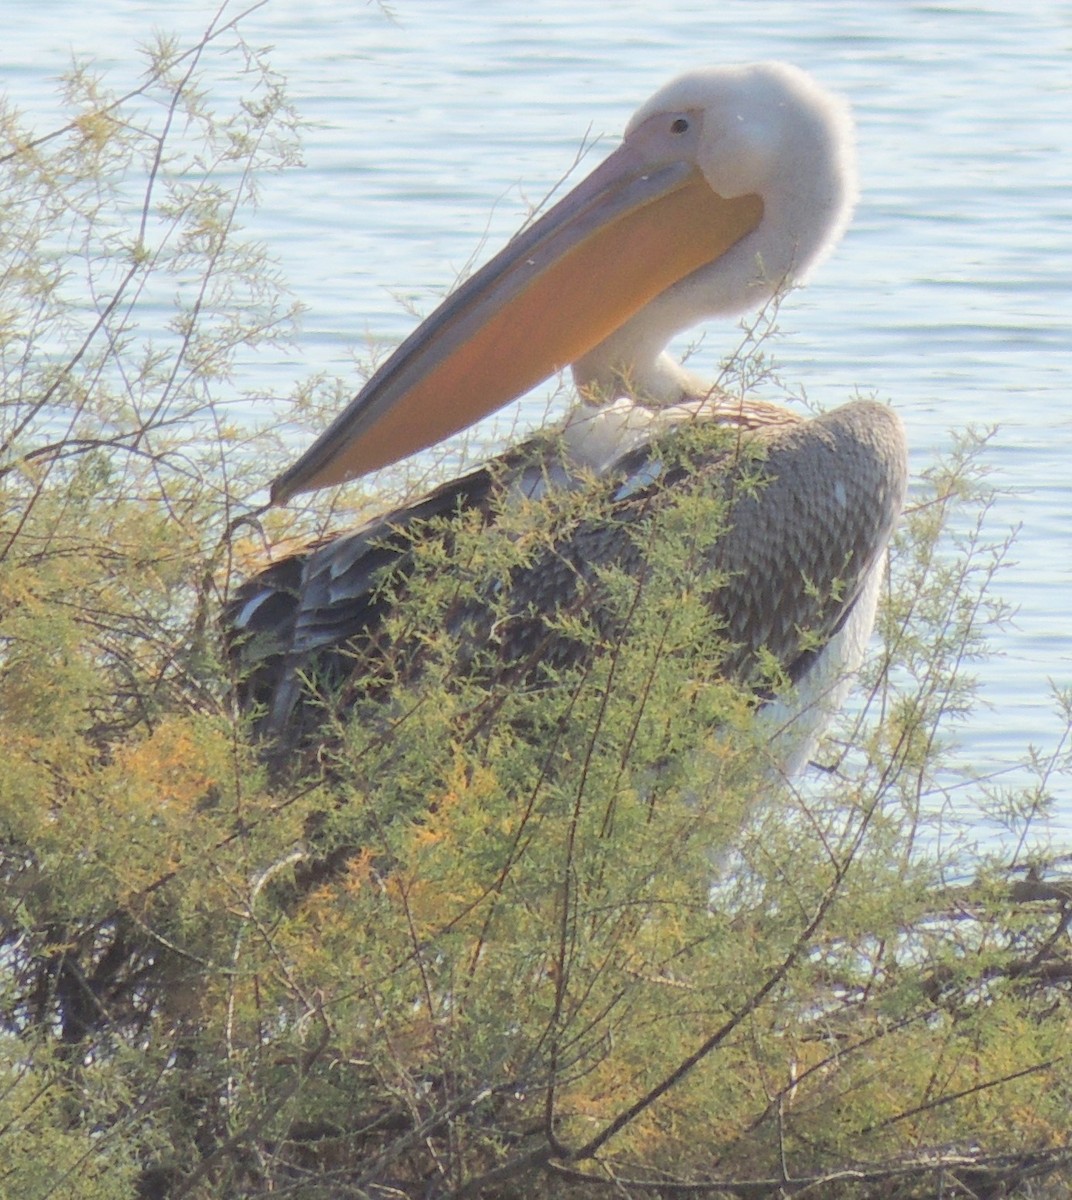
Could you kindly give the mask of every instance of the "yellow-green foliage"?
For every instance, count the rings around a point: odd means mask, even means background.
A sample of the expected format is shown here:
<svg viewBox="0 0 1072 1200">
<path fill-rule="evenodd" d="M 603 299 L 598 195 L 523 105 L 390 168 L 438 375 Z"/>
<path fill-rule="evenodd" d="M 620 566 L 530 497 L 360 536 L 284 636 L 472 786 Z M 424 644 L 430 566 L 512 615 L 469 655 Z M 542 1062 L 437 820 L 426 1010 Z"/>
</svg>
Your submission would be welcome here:
<svg viewBox="0 0 1072 1200">
<path fill-rule="evenodd" d="M 795 788 L 778 781 L 753 720 L 754 699 L 720 677 L 721 632 L 710 613 L 703 555 L 725 520 L 722 501 L 699 485 L 640 525 L 646 572 L 605 571 L 601 624 L 562 614 L 557 634 L 593 651 L 518 679 L 499 671 L 493 642 L 460 649 L 441 615 L 464 598 L 494 608 L 488 583 L 546 552 L 561 526 L 600 514 L 599 489 L 514 507 L 493 535 L 462 517 L 423 538 L 411 582 L 384 581 L 393 646 L 421 652 L 416 673 L 400 651 L 377 662 L 377 686 L 324 718 L 315 748 L 272 770 L 236 705 L 216 626 L 233 568 L 253 563 L 260 539 L 237 519 L 242 495 L 263 483 L 272 439 L 229 421 L 222 406 L 232 354 L 282 331 L 289 313 L 268 260 L 238 237 L 235 215 L 260 171 L 292 158 L 292 122 L 277 81 L 250 55 L 252 97 L 224 118 L 212 115 L 194 81 L 222 34 L 214 29 L 194 54 L 158 46 L 144 89 L 164 124 L 151 127 L 84 73 L 71 79 L 72 123 L 32 144 L 9 113 L 0 125 L 0 402 L 0 1195 L 24 1197 L 477 1195 L 661 1194 L 659 1188 L 718 1181 L 726 1194 L 784 1195 L 811 1178 L 813 1195 L 964 1196 L 1063 1165 L 1070 1134 L 1068 891 L 1022 863 L 989 863 L 928 822 L 950 819 L 936 802 L 953 771 L 941 748 L 973 697 L 964 666 L 984 651 L 986 627 L 1005 615 L 990 590 L 1006 546 L 986 543 L 972 517 L 986 508 L 968 445 L 922 483 L 895 549 L 880 652 L 867 667 L 864 695 L 823 753 L 834 769 Z M 977 801 L 1025 839 L 1066 762 L 1034 755 L 1038 785 L 1014 796 L 977 789 Z M 201 280 L 163 339 L 138 334 L 138 296 L 167 293 L 177 275 Z M 185 146 L 157 161 L 157 143 L 181 124 Z"/>
</svg>

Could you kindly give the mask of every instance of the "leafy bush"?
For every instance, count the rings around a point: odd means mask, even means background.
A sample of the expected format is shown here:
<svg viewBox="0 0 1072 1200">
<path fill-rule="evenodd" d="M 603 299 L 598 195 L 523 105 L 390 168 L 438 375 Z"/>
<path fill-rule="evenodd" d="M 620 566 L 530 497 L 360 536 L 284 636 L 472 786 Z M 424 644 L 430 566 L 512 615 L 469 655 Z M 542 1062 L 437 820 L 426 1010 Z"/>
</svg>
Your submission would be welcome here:
<svg viewBox="0 0 1072 1200">
<path fill-rule="evenodd" d="M 0 475 L 0 1192 L 19 1197 L 247 1196 L 680 1195 L 1040 1195 L 1069 1176 L 1069 888 L 1041 858 L 1004 861 L 949 833 L 950 729 L 973 705 L 970 666 L 1005 613 L 991 591 L 1007 546 L 984 537 L 987 494 L 970 438 L 920 483 L 894 549 L 879 650 L 825 754 L 830 769 L 793 788 L 766 769 L 751 697 L 722 679 L 682 530 L 719 528 L 701 495 L 666 510 L 646 577 L 608 576 L 612 628 L 564 625 L 563 636 L 594 639 L 601 653 L 547 670 L 553 686 L 529 689 L 492 671 L 452 672 L 458 649 L 437 620 L 448 598 L 548 544 L 559 499 L 520 508 L 501 538 L 455 521 L 449 541 L 427 539 L 422 566 L 388 620 L 422 645 L 422 668 L 326 717 L 320 752 L 270 772 L 219 646 L 218 615 L 236 570 L 253 562 L 262 536 L 245 502 L 279 453 L 270 436 L 228 416 L 224 399 L 235 354 L 287 333 L 293 313 L 268 258 L 237 229 L 258 174 L 295 161 L 295 123 L 279 82 L 222 18 L 192 50 L 157 45 L 144 86 L 116 99 L 84 70 L 68 80 L 69 124 L 33 140 L 3 111 Z M 1038 785 L 1013 795 L 976 790 L 1025 842 L 1067 760 L 1063 746 L 1033 762 Z M 212 113 L 199 81 L 222 48 L 241 51 L 248 96 Z M 165 334 L 144 335 L 138 321 L 162 296 L 175 305 Z"/>
</svg>

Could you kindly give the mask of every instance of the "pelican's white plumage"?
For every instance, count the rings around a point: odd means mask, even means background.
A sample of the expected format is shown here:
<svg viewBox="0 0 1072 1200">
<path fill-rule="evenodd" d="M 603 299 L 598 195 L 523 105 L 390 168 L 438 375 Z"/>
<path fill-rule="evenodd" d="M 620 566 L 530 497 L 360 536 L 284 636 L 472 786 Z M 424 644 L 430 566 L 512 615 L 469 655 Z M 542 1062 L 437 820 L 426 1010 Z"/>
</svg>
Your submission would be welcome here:
<svg viewBox="0 0 1072 1200">
<path fill-rule="evenodd" d="M 276 564 L 242 587 L 230 612 L 235 630 L 264 638 L 250 693 L 270 705 L 270 728 L 280 733 L 301 694 L 300 674 L 316 656 L 369 633 L 382 614 L 371 599 L 384 570 L 406 571 L 406 531 L 423 517 L 476 506 L 490 522 L 511 495 L 579 485 L 594 472 L 609 479 L 624 518 L 639 519 L 635 496 L 660 497 L 681 482 L 663 473 L 656 438 L 698 421 L 733 427 L 765 453 L 769 480 L 736 502 L 712 563 L 733 580 L 712 599 L 739 649 L 728 669 L 747 680 L 761 651 L 770 651 L 800 685 L 800 702 L 783 713 L 792 730 L 779 753 L 789 771 L 798 768 L 862 652 L 873 621 L 887 540 L 903 501 L 907 457 L 900 423 L 886 406 L 859 401 L 809 421 L 770 404 L 726 396 L 699 381 L 665 353 L 670 338 L 708 317 L 726 317 L 757 308 L 808 273 L 835 246 L 850 218 L 857 191 L 852 121 L 847 107 L 794 66 L 765 63 L 691 71 L 666 85 L 635 113 L 617 149 L 567 196 L 515 238 L 412 333 L 322 436 L 273 485 L 273 499 L 345 481 L 433 443 L 510 401 L 568 364 L 582 397 L 560 440 L 537 461 L 522 449 L 340 539 Z M 572 534 L 561 555 L 577 559 L 574 575 L 628 555 L 627 536 L 610 530 Z M 540 569 L 513 581 L 525 611 L 553 611 L 561 599 Z M 721 449 L 696 466 L 719 487 L 732 488 L 738 461 Z"/>
</svg>

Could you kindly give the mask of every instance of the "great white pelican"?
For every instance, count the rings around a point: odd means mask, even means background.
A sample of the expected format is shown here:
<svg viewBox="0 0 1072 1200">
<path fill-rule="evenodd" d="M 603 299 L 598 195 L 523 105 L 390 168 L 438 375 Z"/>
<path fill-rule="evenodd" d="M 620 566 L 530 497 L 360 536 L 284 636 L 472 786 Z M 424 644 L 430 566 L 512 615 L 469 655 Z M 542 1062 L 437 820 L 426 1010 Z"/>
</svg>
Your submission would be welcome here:
<svg viewBox="0 0 1072 1200">
<path fill-rule="evenodd" d="M 335 654 L 336 680 L 345 647 L 373 647 L 384 608 L 379 583 L 387 571 L 406 572 L 413 533 L 425 518 L 476 508 L 492 523 L 512 497 L 604 479 L 617 518 L 601 530 L 581 525 L 563 533 L 554 556 L 511 578 L 518 616 L 511 630 L 496 629 L 505 668 L 532 655 L 540 637 L 538 614 L 591 595 L 600 566 L 630 561 L 632 540 L 621 530 L 690 481 L 664 468 L 662 447 L 685 426 L 710 422 L 739 431 L 740 443 L 762 448 L 765 483 L 740 492 L 710 563 L 730 581 L 710 596 L 733 648 L 726 669 L 749 683 L 760 657 L 771 654 L 797 686 L 792 703 L 766 705 L 781 730 L 776 755 L 786 773 L 799 769 L 859 663 L 873 624 L 888 539 L 903 503 L 907 458 L 901 422 L 886 405 L 858 400 L 810 420 L 772 404 L 725 394 L 696 378 L 665 352 L 671 338 L 705 319 L 756 310 L 806 274 L 837 243 L 851 216 L 857 190 L 852 123 L 848 108 L 801 70 L 778 62 L 695 70 L 671 81 L 641 106 L 628 124 L 621 144 L 573 190 L 509 242 L 412 332 L 317 440 L 272 485 L 274 502 L 357 478 L 456 433 L 570 365 L 580 398 L 559 439 L 520 448 L 361 528 L 274 563 L 240 587 L 228 611 L 251 697 L 267 706 L 266 728 L 284 734 L 317 663 Z M 740 458 L 722 442 L 694 471 L 731 490 Z"/>
</svg>

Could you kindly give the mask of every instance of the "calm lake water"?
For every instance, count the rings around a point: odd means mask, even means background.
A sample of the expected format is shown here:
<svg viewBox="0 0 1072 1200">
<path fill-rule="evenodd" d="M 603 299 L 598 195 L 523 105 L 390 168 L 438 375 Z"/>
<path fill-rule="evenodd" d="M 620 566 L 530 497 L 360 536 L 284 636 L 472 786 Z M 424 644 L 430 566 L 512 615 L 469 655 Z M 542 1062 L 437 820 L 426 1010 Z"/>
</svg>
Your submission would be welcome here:
<svg viewBox="0 0 1072 1200">
<path fill-rule="evenodd" d="M 633 109 L 667 78 L 691 66 L 775 57 L 801 65 L 852 100 L 858 123 L 863 193 L 855 221 L 836 255 L 783 308 L 777 356 L 783 378 L 821 406 L 839 404 L 858 391 L 890 399 L 906 420 L 917 472 L 952 444 L 949 431 L 972 424 L 1001 426 L 985 455 L 1002 495 L 989 518 L 993 537 L 1023 525 L 999 591 L 1019 610 L 1015 625 L 997 638 L 997 655 L 978 667 L 987 707 L 959 734 L 964 755 L 982 774 L 998 771 L 1032 742 L 1047 750 L 1062 734 L 1049 697 L 1050 683 L 1072 685 L 1072 399 L 1072 3 L 1042 3 L 778 2 L 774 0 L 616 0 L 502 0 L 484 6 L 460 0 L 393 0 L 391 20 L 377 6 L 324 0 L 273 0 L 244 23 L 247 40 L 276 47 L 271 56 L 306 121 L 305 169 L 267 180 L 256 226 L 308 310 L 300 345 L 287 361 L 251 363 L 240 387 L 278 391 L 315 369 L 350 376 L 368 338 L 391 342 L 412 328 L 406 303 L 428 309 L 486 236 L 489 255 L 569 166 L 588 130 L 610 148 Z M 113 71 L 117 88 L 136 77 L 132 48 L 157 28 L 194 40 L 218 5 L 102 0 L 87 8 L 80 0 L 2 1 L 19 19 L 6 21 L 0 80 L 43 129 L 53 109 L 53 78 L 77 54 Z M 733 330 L 711 329 L 695 367 L 712 367 L 735 340 Z M 1072 833 L 1072 796 L 1065 791 L 1052 832 L 1063 841 Z M 539 395 L 527 402 L 524 419 L 537 424 L 547 408 Z"/>
</svg>

